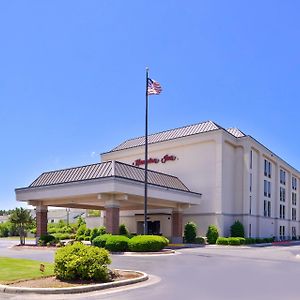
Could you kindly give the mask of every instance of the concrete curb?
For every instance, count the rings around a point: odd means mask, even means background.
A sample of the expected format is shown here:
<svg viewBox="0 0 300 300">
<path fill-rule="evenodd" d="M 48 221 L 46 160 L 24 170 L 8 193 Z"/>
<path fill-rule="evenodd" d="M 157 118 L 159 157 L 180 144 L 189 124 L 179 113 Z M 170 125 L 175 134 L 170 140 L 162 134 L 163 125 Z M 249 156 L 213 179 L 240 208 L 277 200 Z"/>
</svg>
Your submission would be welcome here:
<svg viewBox="0 0 300 300">
<path fill-rule="evenodd" d="M 151 252 L 111 252 L 111 254 L 116 255 L 133 256 L 145 256 L 149 255 L 149 256 L 153 255 L 154 256 L 163 255 L 167 255 L 174 254 L 175 252 L 175 250 L 171 249 L 167 249 L 163 251 Z"/>
<path fill-rule="evenodd" d="M 126 270 L 121 270 L 127 272 L 135 272 L 141 275 L 141 277 L 131 279 L 121 280 L 120 281 L 96 284 L 86 286 L 82 286 L 65 288 L 35 288 L 15 287 L 11 287 L 7 285 L 0 285 L 0 293 L 21 294 L 27 294 L 31 293 L 40 294 L 69 294 L 89 292 L 106 289 L 115 287 L 119 287 L 123 286 L 142 282 L 148 280 L 149 278 L 148 274 L 140 271 Z"/>
</svg>

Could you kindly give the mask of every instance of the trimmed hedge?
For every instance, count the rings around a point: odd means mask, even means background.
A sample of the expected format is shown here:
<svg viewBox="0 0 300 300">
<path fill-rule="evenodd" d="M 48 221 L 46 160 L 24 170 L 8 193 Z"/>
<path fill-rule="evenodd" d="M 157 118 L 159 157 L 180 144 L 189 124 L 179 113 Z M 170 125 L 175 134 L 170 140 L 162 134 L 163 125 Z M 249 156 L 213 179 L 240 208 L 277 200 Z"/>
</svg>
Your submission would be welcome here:
<svg viewBox="0 0 300 300">
<path fill-rule="evenodd" d="M 58 241 L 55 236 L 51 235 L 41 235 L 40 239 L 39 237 L 38 245 L 44 246 L 47 245 L 55 245 L 57 242 Z"/>
<path fill-rule="evenodd" d="M 108 266 L 111 262 L 108 251 L 104 249 L 100 249 L 96 247 L 83 245 L 82 243 L 77 242 L 72 245 L 68 245 L 56 251 L 55 257 L 55 261 L 54 272 L 57 278 L 64 280 L 74 280 L 78 279 L 83 280 L 98 280 L 106 283 L 109 279 L 109 273 Z"/>
<path fill-rule="evenodd" d="M 129 235 L 129 231 L 125 224 L 120 224 L 119 229 L 119 234 L 122 235 L 127 236 Z"/>
<path fill-rule="evenodd" d="M 216 242 L 216 244 L 221 245 L 228 245 L 229 244 L 228 239 L 229 238 L 223 237 L 219 237 Z"/>
<path fill-rule="evenodd" d="M 161 236 L 151 235 L 140 235 L 134 237 L 130 239 L 128 243 L 128 247 L 130 251 L 139 252 L 148 252 L 146 251 L 154 252 L 162 250 L 162 249 L 168 245 L 169 241 L 167 238 Z"/>
<path fill-rule="evenodd" d="M 128 246 L 129 238 L 123 235 L 111 235 L 106 241 L 105 248 L 110 251 L 115 252 L 123 252 L 128 250 Z"/>
<path fill-rule="evenodd" d="M 229 237 L 228 240 L 228 244 L 230 245 L 239 246 L 240 244 L 240 239 L 237 237 Z"/>
<path fill-rule="evenodd" d="M 106 243 L 107 239 L 111 237 L 113 235 L 109 234 L 104 234 L 99 236 L 98 236 L 92 240 L 92 245 L 95 246 L 105 248 Z"/>
</svg>

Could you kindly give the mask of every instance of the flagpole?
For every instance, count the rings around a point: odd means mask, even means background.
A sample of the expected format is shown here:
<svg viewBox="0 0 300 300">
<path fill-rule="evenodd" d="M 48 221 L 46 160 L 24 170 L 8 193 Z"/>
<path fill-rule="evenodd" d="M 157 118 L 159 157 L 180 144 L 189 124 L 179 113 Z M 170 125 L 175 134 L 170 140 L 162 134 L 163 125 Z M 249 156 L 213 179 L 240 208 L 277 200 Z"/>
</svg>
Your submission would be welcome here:
<svg viewBox="0 0 300 300">
<path fill-rule="evenodd" d="M 144 181 L 144 235 L 147 235 L 148 233 L 147 213 L 148 189 L 148 77 L 149 69 L 147 66 L 146 71 L 146 99 L 145 118 L 145 169 L 144 174 L 145 172 Z"/>
</svg>

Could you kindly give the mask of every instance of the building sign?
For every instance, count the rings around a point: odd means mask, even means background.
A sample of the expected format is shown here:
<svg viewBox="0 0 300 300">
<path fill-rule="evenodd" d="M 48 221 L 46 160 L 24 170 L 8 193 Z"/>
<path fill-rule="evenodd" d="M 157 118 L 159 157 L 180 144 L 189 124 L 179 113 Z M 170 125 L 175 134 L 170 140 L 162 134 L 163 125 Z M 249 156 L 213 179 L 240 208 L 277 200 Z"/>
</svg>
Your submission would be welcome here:
<svg viewBox="0 0 300 300">
<path fill-rule="evenodd" d="M 176 156 L 172 155 L 170 155 L 166 154 L 166 155 L 159 159 L 160 158 L 148 158 L 148 164 L 152 164 L 165 163 L 169 161 L 174 161 L 178 158 Z M 133 166 L 137 166 L 138 167 L 142 165 L 145 165 L 145 160 L 143 159 L 136 159 L 132 164 Z"/>
</svg>

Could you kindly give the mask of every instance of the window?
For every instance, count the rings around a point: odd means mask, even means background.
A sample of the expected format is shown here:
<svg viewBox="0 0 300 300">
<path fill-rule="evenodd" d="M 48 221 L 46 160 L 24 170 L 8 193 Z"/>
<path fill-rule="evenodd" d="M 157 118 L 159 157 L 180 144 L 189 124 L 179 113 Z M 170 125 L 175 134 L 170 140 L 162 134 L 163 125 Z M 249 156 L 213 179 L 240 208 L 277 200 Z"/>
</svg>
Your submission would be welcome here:
<svg viewBox="0 0 300 300">
<path fill-rule="evenodd" d="M 296 227 L 292 227 L 292 239 L 295 240 L 296 238 Z"/>
<path fill-rule="evenodd" d="M 280 188 L 280 201 L 285 202 L 285 188 L 281 187 Z"/>
<path fill-rule="evenodd" d="M 267 214 L 267 200 L 264 200 L 264 215 L 266 218 Z"/>
<path fill-rule="evenodd" d="M 293 190 L 297 190 L 297 178 L 296 177 L 292 177 L 292 188 Z"/>
<path fill-rule="evenodd" d="M 296 219 L 296 208 L 292 208 L 292 220 L 295 221 Z"/>
<path fill-rule="evenodd" d="M 271 201 L 265 200 L 264 201 L 264 216 L 267 217 L 271 217 Z"/>
<path fill-rule="evenodd" d="M 264 180 L 264 196 L 270 198 L 271 196 L 271 182 L 270 182 L 266 180 Z"/>
<path fill-rule="evenodd" d="M 253 161 L 253 152 L 251 149 L 250 154 L 250 169 L 252 169 Z"/>
<path fill-rule="evenodd" d="M 284 170 L 280 169 L 280 183 L 284 185 L 286 184 L 286 172 Z"/>
<path fill-rule="evenodd" d="M 251 222 L 249 225 L 249 237 L 250 239 L 252 235 L 252 231 L 251 233 L 252 229 Z"/>
<path fill-rule="evenodd" d="M 285 226 L 280 226 L 279 231 L 280 238 L 281 240 L 285 239 Z"/>
<path fill-rule="evenodd" d="M 297 201 L 297 194 L 294 192 L 292 192 L 292 205 L 296 205 Z"/>
<path fill-rule="evenodd" d="M 265 159 L 264 162 L 264 175 L 270 178 L 271 178 L 271 162 Z"/>
<path fill-rule="evenodd" d="M 249 213 L 251 216 L 252 210 L 252 196 L 249 197 L 249 203 L 250 201 L 249 206 Z"/>
<path fill-rule="evenodd" d="M 252 190 L 252 173 L 250 173 L 250 193 Z"/>
<path fill-rule="evenodd" d="M 279 215 L 280 219 L 285 219 L 285 206 L 281 204 L 280 205 L 280 217 Z"/>
</svg>

